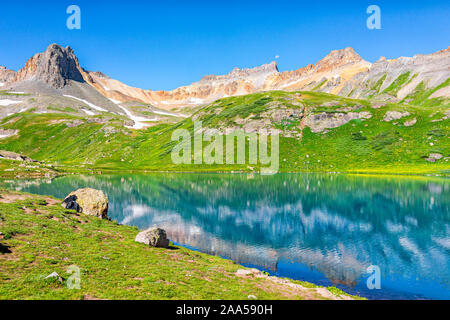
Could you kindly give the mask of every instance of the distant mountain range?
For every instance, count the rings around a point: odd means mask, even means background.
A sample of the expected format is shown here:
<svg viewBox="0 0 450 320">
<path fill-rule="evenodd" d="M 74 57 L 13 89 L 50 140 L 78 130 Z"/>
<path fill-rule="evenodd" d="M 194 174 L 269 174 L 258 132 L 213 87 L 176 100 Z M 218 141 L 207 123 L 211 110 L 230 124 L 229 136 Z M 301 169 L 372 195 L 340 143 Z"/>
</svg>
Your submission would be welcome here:
<svg viewBox="0 0 450 320">
<path fill-rule="evenodd" d="M 249 133 L 261 132 L 280 133 L 279 167 L 282 172 L 300 171 L 402 173 L 422 173 L 450 174 L 450 146 L 448 139 L 450 132 L 450 48 L 431 54 L 390 60 L 383 58 L 372 64 L 364 60 L 351 48 L 333 51 L 314 65 L 309 65 L 294 71 L 279 72 L 275 62 L 250 69 L 234 69 L 226 75 L 207 75 L 197 82 L 171 91 L 153 91 L 130 87 L 99 72 L 93 72 L 83 69 L 72 49 L 53 44 L 45 52 L 36 54 L 17 72 L 0 67 L 0 149 L 14 152 L 42 162 L 51 163 L 64 170 L 83 170 L 87 168 L 106 170 L 245 171 L 256 172 L 262 165 L 174 164 L 170 156 L 174 147 L 173 134 L 179 127 L 194 133 L 196 121 L 200 121 L 205 132 L 227 135 L 239 130 Z"/>
<path fill-rule="evenodd" d="M 17 72 L 0 67 L 0 84 L 5 89 L 36 94 L 70 95 L 99 105 L 106 109 L 123 113 L 113 102 L 138 102 L 148 104 L 161 109 L 176 109 L 194 107 L 212 102 L 220 98 L 274 90 L 292 91 L 303 90 L 324 92 L 351 98 L 376 98 L 380 100 L 394 102 L 411 99 L 418 86 L 424 89 L 436 88 L 450 78 L 450 48 L 428 55 L 416 55 L 412 57 L 402 57 L 390 60 L 383 57 L 373 64 L 363 59 L 351 48 L 333 51 L 314 65 L 311 64 L 293 71 L 279 72 L 275 62 L 249 69 L 236 68 L 226 75 L 206 75 L 198 82 L 169 91 L 154 91 L 131 87 L 100 72 L 93 72 L 83 69 L 70 46 L 65 48 L 53 43 L 45 52 L 36 54 L 26 62 L 25 66 Z M 450 86 L 445 86 L 435 91 L 429 98 L 450 97 Z M 99 94 L 106 98 L 102 100 Z"/>
</svg>

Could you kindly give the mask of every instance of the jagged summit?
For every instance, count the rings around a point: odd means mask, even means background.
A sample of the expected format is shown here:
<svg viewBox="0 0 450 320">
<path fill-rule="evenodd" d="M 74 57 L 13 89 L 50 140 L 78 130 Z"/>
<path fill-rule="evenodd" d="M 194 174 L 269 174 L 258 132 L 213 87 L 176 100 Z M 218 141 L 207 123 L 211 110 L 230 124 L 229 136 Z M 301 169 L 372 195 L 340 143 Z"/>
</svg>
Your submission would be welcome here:
<svg viewBox="0 0 450 320">
<path fill-rule="evenodd" d="M 238 68 L 234 68 L 228 75 L 233 76 L 247 76 L 253 74 L 265 73 L 269 73 L 278 72 L 277 62 L 275 61 L 270 62 L 272 63 L 264 64 L 263 65 L 253 68 L 246 68 L 242 69 Z"/>
<path fill-rule="evenodd" d="M 15 82 L 27 80 L 39 80 L 44 82 L 57 89 L 61 88 L 68 84 L 70 80 L 81 82 L 85 82 L 81 73 L 85 71 L 81 68 L 72 48 L 68 46 L 64 48 L 56 44 L 51 44 L 44 52 L 36 54 L 26 62 L 25 67 L 19 70 L 14 80 Z"/>
<path fill-rule="evenodd" d="M 256 76 L 262 76 L 278 72 L 277 62 L 273 61 L 273 62 L 256 67 L 252 68 L 245 68 L 243 69 L 235 67 L 232 71 L 225 75 L 207 75 L 202 78 L 200 82 L 214 81 L 227 80 L 235 80 L 247 77 Z"/>
</svg>

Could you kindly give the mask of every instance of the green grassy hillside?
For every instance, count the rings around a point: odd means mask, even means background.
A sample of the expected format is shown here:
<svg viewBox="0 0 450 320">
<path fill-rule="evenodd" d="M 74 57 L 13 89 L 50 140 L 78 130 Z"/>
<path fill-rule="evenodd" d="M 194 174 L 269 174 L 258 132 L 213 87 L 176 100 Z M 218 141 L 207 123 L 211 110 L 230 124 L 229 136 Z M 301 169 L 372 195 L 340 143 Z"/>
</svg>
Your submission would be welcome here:
<svg viewBox="0 0 450 320">
<path fill-rule="evenodd" d="M 105 123 L 94 117 L 79 117 L 62 112 L 45 114 L 24 113 L 12 115 L 1 120 L 1 129 L 19 129 L 19 135 L 0 140 L 0 148 L 24 154 L 34 159 L 53 164 L 57 170 L 69 171 L 108 170 L 140 171 L 146 170 L 193 171 L 247 171 L 258 170 L 259 165 L 228 165 L 222 164 L 176 165 L 171 162 L 171 151 L 177 143 L 170 140 L 174 129 L 186 129 L 193 132 L 193 120 L 202 121 L 203 127 L 222 130 L 226 128 L 243 128 L 263 123 L 268 128 L 280 130 L 280 171 L 347 172 L 420 174 L 450 174 L 449 158 L 450 154 L 449 132 L 450 128 L 449 104 L 445 102 L 432 103 L 428 100 L 421 100 L 425 93 L 417 95 L 416 104 L 396 103 L 380 103 L 376 101 L 351 99 L 324 93 L 310 92 L 288 92 L 274 91 L 221 99 L 196 111 L 192 117 L 174 124 L 160 123 L 144 130 L 137 131 L 122 127 L 119 120 Z M 342 118 L 350 115 L 356 118 L 333 128 L 326 128 L 319 132 L 312 130 L 307 124 L 316 115 L 329 118 L 334 116 Z M 406 116 L 392 121 L 384 121 L 388 111 L 408 112 Z M 426 160 L 433 152 L 443 157 L 432 163 Z M 368 117 L 357 118 L 364 112 Z M 402 77 L 397 83 L 406 82 Z M 394 86 L 387 91 L 395 91 Z"/>
</svg>

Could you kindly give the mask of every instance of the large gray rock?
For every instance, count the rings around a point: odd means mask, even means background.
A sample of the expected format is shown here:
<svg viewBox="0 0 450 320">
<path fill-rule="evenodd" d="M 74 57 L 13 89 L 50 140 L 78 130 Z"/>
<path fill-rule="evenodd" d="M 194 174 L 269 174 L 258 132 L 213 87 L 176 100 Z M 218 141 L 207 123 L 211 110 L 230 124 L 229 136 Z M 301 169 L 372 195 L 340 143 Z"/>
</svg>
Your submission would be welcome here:
<svg viewBox="0 0 450 320">
<path fill-rule="evenodd" d="M 103 191 L 89 188 L 83 188 L 75 191 L 66 196 L 62 203 L 62 206 L 67 209 L 72 209 L 84 214 L 96 216 L 102 219 L 108 219 L 107 213 L 108 211 L 108 199 Z"/>
<path fill-rule="evenodd" d="M 142 232 L 141 232 L 136 236 L 135 241 L 137 242 L 144 243 L 151 246 L 155 247 L 159 247 L 166 248 L 169 246 L 169 240 L 167 237 L 165 230 L 156 227 L 152 227 Z"/>
</svg>

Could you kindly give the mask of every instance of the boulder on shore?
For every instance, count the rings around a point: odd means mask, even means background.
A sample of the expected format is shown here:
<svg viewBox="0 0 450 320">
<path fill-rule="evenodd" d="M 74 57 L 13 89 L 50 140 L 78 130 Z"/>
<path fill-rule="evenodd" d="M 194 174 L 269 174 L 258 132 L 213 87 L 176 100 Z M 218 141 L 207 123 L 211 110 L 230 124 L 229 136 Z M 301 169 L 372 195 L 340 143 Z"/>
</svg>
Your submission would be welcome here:
<svg viewBox="0 0 450 320">
<path fill-rule="evenodd" d="M 165 230 L 156 227 L 153 227 L 141 232 L 136 236 L 135 241 L 138 242 L 144 243 L 150 246 L 157 247 L 167 248 L 169 245 L 169 240 L 167 237 Z"/>
<path fill-rule="evenodd" d="M 67 209 L 72 209 L 84 214 L 96 216 L 102 219 L 108 219 L 107 213 L 108 211 L 108 199 L 103 191 L 90 188 L 83 188 L 72 192 L 66 196 L 61 205 Z"/>
</svg>

